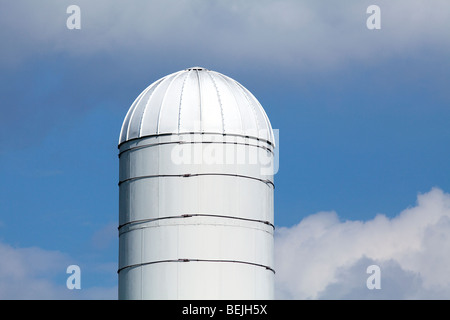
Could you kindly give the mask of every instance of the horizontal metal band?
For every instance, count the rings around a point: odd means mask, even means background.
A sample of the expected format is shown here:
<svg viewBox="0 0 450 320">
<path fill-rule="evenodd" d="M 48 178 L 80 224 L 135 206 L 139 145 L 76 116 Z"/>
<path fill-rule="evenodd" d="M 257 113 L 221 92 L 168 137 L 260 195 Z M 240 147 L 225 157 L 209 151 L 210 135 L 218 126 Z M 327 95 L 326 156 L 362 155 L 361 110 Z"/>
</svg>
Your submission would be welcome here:
<svg viewBox="0 0 450 320">
<path fill-rule="evenodd" d="M 266 179 L 262 179 L 254 177 L 235 174 L 217 173 L 198 173 L 194 174 L 189 174 L 167 175 L 149 175 L 134 177 L 126 179 L 118 182 L 119 187 L 122 183 L 136 180 L 141 179 L 153 178 L 162 177 L 186 177 L 207 176 L 227 176 L 244 178 L 256 180 L 272 186 L 274 189 L 275 187 L 274 183 L 270 180 Z"/>
<path fill-rule="evenodd" d="M 271 146 L 275 146 L 274 145 L 271 141 L 247 135 L 237 134 L 226 133 L 212 132 L 182 132 L 180 133 L 170 133 L 154 134 L 130 139 L 123 142 L 118 145 L 119 150 L 123 144 L 124 144 L 130 141 L 133 141 L 141 139 L 154 137 L 165 136 L 170 136 L 191 135 L 195 134 L 196 135 L 212 135 L 229 136 L 233 136 L 251 139 L 259 141 L 263 141 Z"/>
<path fill-rule="evenodd" d="M 195 262 L 206 262 L 227 263 L 237 263 L 250 265 L 255 266 L 262 267 L 273 272 L 275 275 L 275 270 L 268 266 L 260 264 L 244 261 L 235 260 L 207 259 L 173 259 L 171 260 L 162 260 L 135 264 L 123 267 L 118 269 L 117 273 L 119 273 L 123 270 L 125 269 L 139 267 L 147 265 L 155 264 L 160 263 L 171 263 L 176 262 L 174 263 Z"/>
<path fill-rule="evenodd" d="M 171 142 L 166 142 L 154 143 L 143 145 L 132 147 L 123 151 L 119 152 L 118 157 L 120 158 L 123 153 L 140 149 L 162 145 L 175 144 L 214 144 L 212 143 L 221 144 L 227 144 L 242 145 L 251 146 L 259 148 L 261 148 L 274 154 L 273 150 L 267 147 L 262 146 L 258 145 L 240 142 L 220 141 L 169 141 Z"/>
<path fill-rule="evenodd" d="M 263 220 L 245 218 L 241 217 L 231 216 L 222 215 L 204 214 L 183 214 L 183 215 L 154 218 L 136 220 L 127 222 L 121 225 L 119 225 L 118 229 L 119 231 L 122 227 L 135 223 L 141 223 L 150 222 L 169 219 L 190 218 L 191 217 L 208 217 L 223 218 L 240 220 L 253 222 L 262 223 L 270 226 L 274 229 L 276 228 L 275 227 L 271 222 Z"/>
</svg>

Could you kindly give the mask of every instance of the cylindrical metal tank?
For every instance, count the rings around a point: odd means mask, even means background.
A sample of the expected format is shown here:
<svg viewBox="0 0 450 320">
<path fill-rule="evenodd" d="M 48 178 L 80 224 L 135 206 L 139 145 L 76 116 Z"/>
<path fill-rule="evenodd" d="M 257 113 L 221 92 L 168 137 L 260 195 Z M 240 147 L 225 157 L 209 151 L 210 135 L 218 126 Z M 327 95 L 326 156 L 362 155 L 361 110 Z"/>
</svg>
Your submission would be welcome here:
<svg viewBox="0 0 450 320">
<path fill-rule="evenodd" d="M 145 89 L 132 105 L 125 118 L 120 135 L 119 146 L 120 171 L 119 176 L 119 299 L 272 299 L 274 294 L 273 243 L 274 221 L 274 185 L 273 178 L 274 138 L 271 125 L 262 107 L 253 95 L 236 81 L 222 74 L 199 67 L 195 67 L 171 74 L 155 82 Z"/>
</svg>

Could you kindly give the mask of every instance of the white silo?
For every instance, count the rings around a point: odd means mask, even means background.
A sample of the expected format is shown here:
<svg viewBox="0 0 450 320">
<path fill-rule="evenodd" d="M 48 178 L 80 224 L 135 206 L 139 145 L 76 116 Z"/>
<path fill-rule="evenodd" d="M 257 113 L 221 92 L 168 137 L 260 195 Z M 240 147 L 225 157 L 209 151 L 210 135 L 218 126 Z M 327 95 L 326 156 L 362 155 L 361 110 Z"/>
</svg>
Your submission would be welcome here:
<svg viewBox="0 0 450 320">
<path fill-rule="evenodd" d="M 153 83 L 142 92 L 129 109 L 122 126 L 119 143 L 120 174 L 119 227 L 119 299 L 272 299 L 274 292 L 273 234 L 274 230 L 273 200 L 274 186 L 273 181 L 274 137 L 269 119 L 257 99 L 238 82 L 222 74 L 199 67 L 195 67 L 171 74 Z"/>
</svg>

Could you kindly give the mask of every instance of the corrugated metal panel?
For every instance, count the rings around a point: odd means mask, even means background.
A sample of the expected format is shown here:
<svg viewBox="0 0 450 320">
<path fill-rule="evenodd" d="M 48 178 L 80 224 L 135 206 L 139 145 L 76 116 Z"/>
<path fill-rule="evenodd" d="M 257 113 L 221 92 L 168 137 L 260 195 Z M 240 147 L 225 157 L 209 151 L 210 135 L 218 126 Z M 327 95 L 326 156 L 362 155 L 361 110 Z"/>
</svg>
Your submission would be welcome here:
<svg viewBox="0 0 450 320">
<path fill-rule="evenodd" d="M 141 268 L 131 268 L 123 271 L 119 280 L 119 299 L 181 299 L 185 300 L 198 299 L 204 300 L 215 299 L 238 300 L 251 298 L 259 300 L 274 299 L 273 294 L 269 297 L 266 292 L 274 292 L 274 274 L 256 266 L 241 264 L 216 264 L 208 262 L 186 262 L 182 263 L 162 263 L 145 265 Z M 205 272 L 200 274 L 195 270 L 200 269 Z M 155 287 L 160 289 L 158 291 L 154 290 Z M 238 277 L 235 275 L 243 275 Z"/>
<path fill-rule="evenodd" d="M 159 142 L 157 138 L 152 144 L 147 147 L 135 148 L 120 154 L 121 159 L 126 159 L 121 165 L 120 178 L 121 182 L 137 177 L 160 175 L 173 175 L 214 173 L 232 174 L 245 176 L 256 179 L 273 181 L 273 176 L 266 174 L 262 167 L 270 167 L 273 156 L 268 146 L 263 147 L 259 144 L 241 137 L 236 137 L 233 142 L 227 143 L 220 134 L 209 138 L 203 135 L 198 135 L 196 140 L 181 140 L 186 143 L 181 143 L 177 136 L 172 136 L 172 143 Z M 265 164 L 266 160 L 270 162 Z"/>
<path fill-rule="evenodd" d="M 273 256 L 266 254 L 272 250 L 273 234 L 273 227 L 252 221 L 246 221 L 209 216 L 193 216 L 195 217 L 161 219 L 149 222 L 138 222 L 124 226 L 120 230 L 120 235 L 123 251 L 128 253 L 121 256 L 119 262 L 119 270 L 134 265 L 159 262 L 169 260 L 188 259 L 237 261 L 243 263 L 260 265 L 273 268 Z"/>
<path fill-rule="evenodd" d="M 168 216 L 199 213 L 208 213 L 218 215 L 242 217 L 242 218 L 266 221 L 273 224 L 273 190 L 271 186 L 252 179 L 246 179 L 238 177 L 222 176 L 218 185 L 218 176 L 207 175 L 187 178 L 179 177 L 158 177 L 146 179 L 140 179 L 133 182 L 120 184 L 120 208 L 121 216 L 120 225 L 130 221 L 146 219 L 155 219 Z"/>
</svg>

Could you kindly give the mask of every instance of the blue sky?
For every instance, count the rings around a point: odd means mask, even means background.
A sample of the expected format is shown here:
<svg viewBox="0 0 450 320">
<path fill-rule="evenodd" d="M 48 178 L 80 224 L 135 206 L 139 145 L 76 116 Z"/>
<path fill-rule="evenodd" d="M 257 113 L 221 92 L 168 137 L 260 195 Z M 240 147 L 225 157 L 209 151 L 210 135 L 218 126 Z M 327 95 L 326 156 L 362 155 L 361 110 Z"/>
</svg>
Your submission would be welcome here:
<svg viewBox="0 0 450 320">
<path fill-rule="evenodd" d="M 445 1 L 342 1 L 338 3 L 309 1 L 127 1 L 20 1 L 0 1 L 0 109 L 0 253 L 0 298 L 40 297 L 47 298 L 115 298 L 117 286 L 118 161 L 117 145 L 121 124 L 130 105 L 143 89 L 164 75 L 197 65 L 226 74 L 244 85 L 258 98 L 279 134 L 280 169 L 275 178 L 275 224 L 280 230 L 279 239 L 284 239 L 310 222 L 338 227 L 379 225 L 375 217 L 383 217 L 393 225 L 417 211 L 430 216 L 428 202 L 434 199 L 443 204 L 441 220 L 419 224 L 424 232 L 424 247 L 431 231 L 439 233 L 449 215 L 450 159 L 450 5 Z M 413 297 L 450 297 L 450 279 L 436 290 L 434 280 L 423 276 L 411 285 L 411 274 L 426 274 L 422 260 L 430 257 L 417 255 L 415 265 L 385 252 L 399 243 L 385 243 L 384 255 L 371 255 L 362 249 L 344 262 L 334 263 L 321 286 L 311 290 L 288 287 L 286 279 L 303 279 L 280 266 L 279 298 L 353 297 L 361 294 L 353 286 L 359 278 L 350 276 L 357 266 L 371 262 L 386 266 L 388 278 L 401 273 L 397 287 L 367 297 L 411 297 L 404 293 L 414 291 Z M 72 292 L 65 287 L 66 266 L 78 264 L 82 271 L 82 290 Z M 368 30 L 366 7 L 377 3 L 381 9 L 381 30 Z M 78 4 L 81 10 L 81 30 L 68 30 L 66 7 Z M 430 249 L 429 256 L 441 256 Z M 450 240 L 444 236 L 444 248 Z"/>
</svg>

